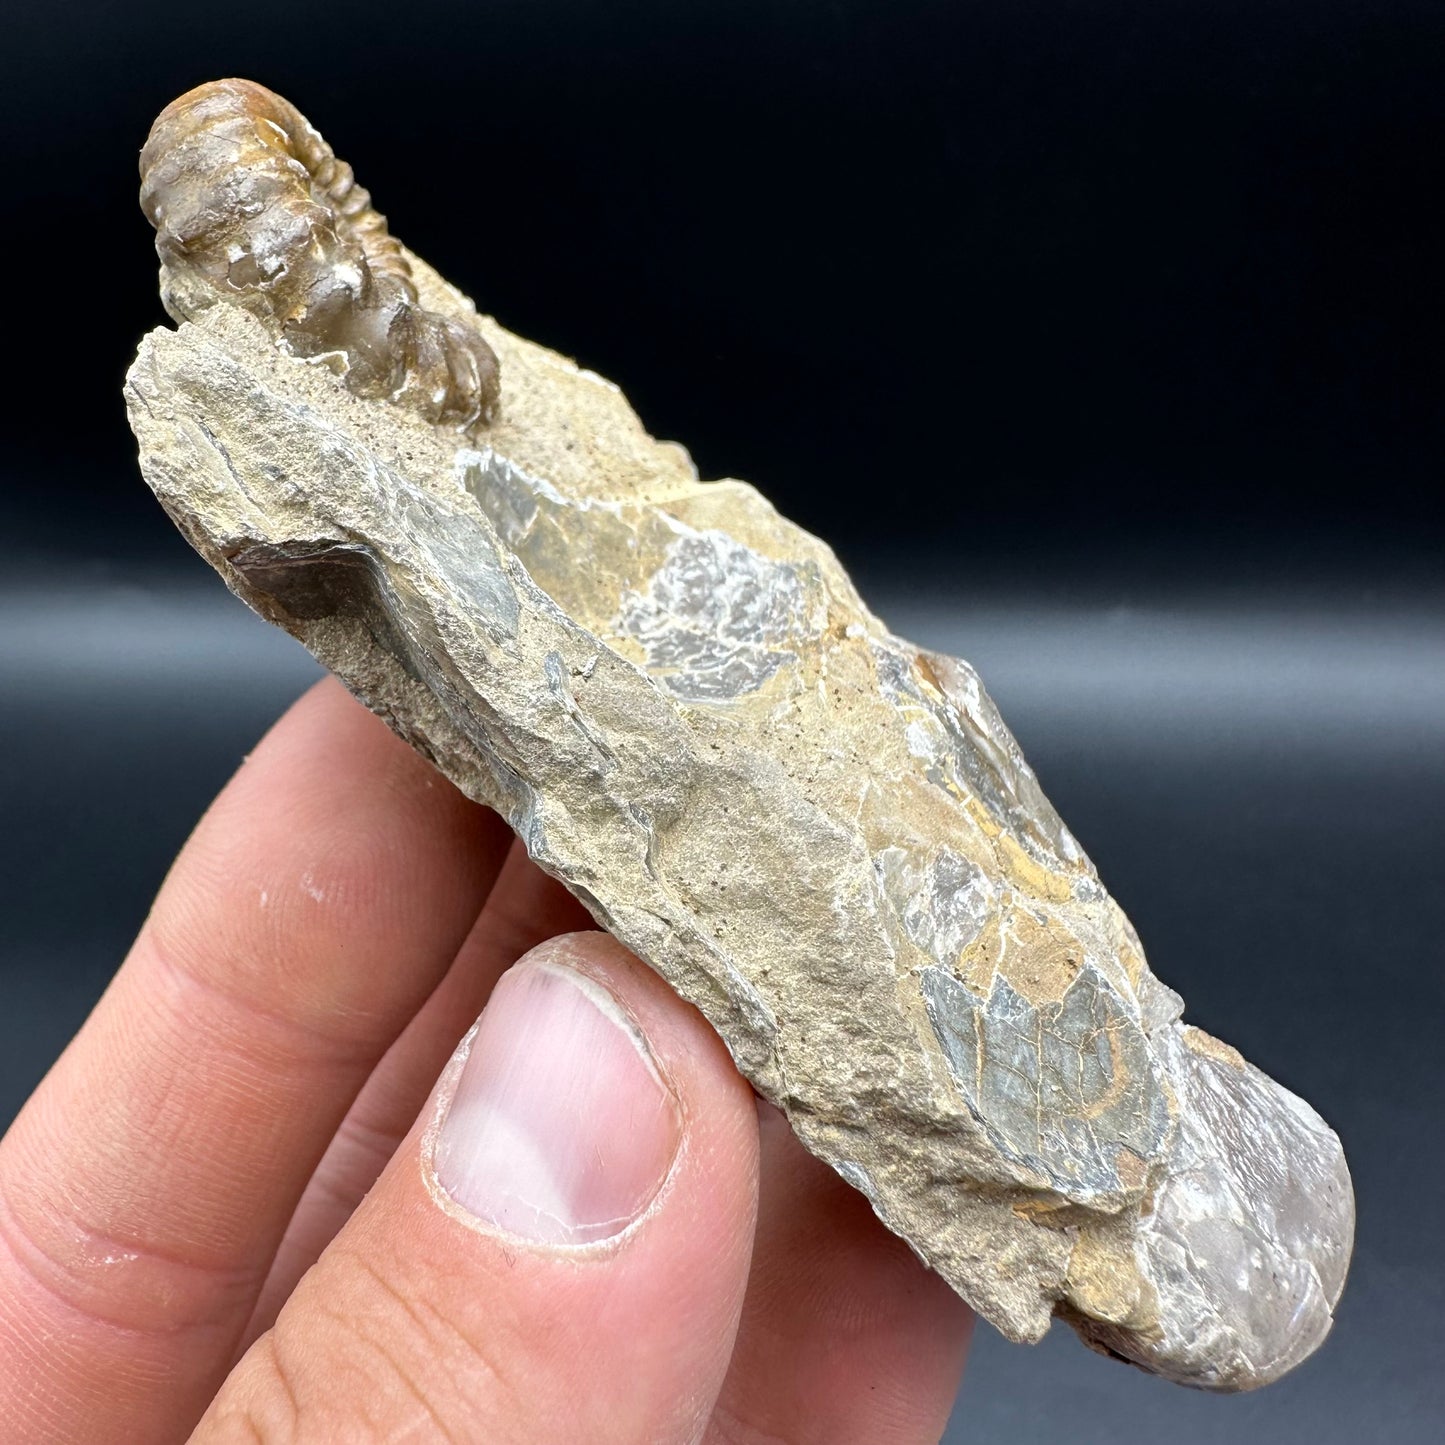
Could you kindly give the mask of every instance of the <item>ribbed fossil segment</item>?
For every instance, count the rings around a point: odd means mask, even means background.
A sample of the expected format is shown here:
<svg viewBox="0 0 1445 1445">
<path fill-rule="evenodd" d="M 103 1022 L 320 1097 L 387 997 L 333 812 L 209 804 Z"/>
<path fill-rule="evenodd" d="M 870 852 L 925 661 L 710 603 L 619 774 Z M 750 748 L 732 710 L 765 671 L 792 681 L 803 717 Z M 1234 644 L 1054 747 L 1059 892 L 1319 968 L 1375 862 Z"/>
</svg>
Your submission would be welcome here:
<svg viewBox="0 0 1445 1445">
<path fill-rule="evenodd" d="M 289 102 L 249 80 L 227 80 L 198 87 L 175 100 L 158 118 L 141 155 L 142 206 L 156 229 L 167 309 L 180 320 L 219 302 L 245 305 L 292 354 L 329 363 L 356 394 L 400 403 L 437 422 L 470 428 L 490 420 L 496 397 L 496 357 L 474 328 L 420 306 L 406 256 L 348 167 Z"/>
<path fill-rule="evenodd" d="M 1160 1157 L 1169 1134 L 1170 1114 L 1144 1031 L 1102 974 L 1091 965 L 1076 973 L 1058 998 L 1033 1002 L 1013 989 L 1006 978 L 996 976 L 986 997 L 979 995 L 947 969 L 925 968 L 920 980 L 930 1020 L 962 1095 L 1000 1153 L 1043 1174 L 1063 1198 L 1084 1202 L 1122 1192 Z"/>
<path fill-rule="evenodd" d="M 786 1111 L 802 1141 L 870 1199 L 879 1216 L 1010 1338 L 1037 1339 L 1057 1313 L 1097 1346 L 1186 1384 L 1236 1390 L 1272 1380 L 1321 1342 L 1344 1281 L 1354 1222 L 1349 1180 L 1337 1139 L 1305 1104 L 1181 1018 L 1182 1001 L 1151 974 L 1134 932 L 1044 794 L 971 667 L 897 639 L 866 609 L 832 554 L 739 481 L 699 482 L 681 448 L 649 439 L 615 387 L 498 327 L 414 258 L 401 251 L 421 309 L 482 337 L 501 360 L 499 401 L 483 447 L 423 411 L 368 397 L 283 346 L 246 300 L 200 307 L 178 331 L 156 330 L 143 342 L 126 387 L 145 476 L 184 532 L 246 602 L 295 635 L 466 792 L 504 812 L 538 861 L 711 1020 L 756 1088 Z"/>
</svg>

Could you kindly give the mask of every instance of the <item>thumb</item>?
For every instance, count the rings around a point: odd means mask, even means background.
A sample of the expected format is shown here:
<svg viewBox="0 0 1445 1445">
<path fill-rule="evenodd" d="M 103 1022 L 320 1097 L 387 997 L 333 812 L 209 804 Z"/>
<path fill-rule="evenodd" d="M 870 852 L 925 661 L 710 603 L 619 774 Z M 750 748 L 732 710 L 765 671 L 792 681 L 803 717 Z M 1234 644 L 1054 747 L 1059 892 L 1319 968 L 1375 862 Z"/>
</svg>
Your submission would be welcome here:
<svg viewBox="0 0 1445 1445">
<path fill-rule="evenodd" d="M 227 1381 L 193 1439 L 387 1440 L 432 1435 L 456 1441 L 680 1442 L 698 1439 L 726 1372 L 750 1261 L 757 1191 L 757 1125 L 753 1096 L 704 1020 L 606 934 L 586 932 L 551 940 L 525 956 L 499 983 L 483 1016 L 444 1072 L 431 1104 L 363 1203 Z"/>
</svg>

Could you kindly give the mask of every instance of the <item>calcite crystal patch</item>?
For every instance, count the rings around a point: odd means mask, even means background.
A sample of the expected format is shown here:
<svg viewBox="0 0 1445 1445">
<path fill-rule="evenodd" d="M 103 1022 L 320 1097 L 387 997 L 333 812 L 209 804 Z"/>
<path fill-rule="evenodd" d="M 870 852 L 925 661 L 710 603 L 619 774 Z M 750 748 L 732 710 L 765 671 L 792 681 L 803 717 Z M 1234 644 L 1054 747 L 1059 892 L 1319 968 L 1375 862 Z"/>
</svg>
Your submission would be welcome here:
<svg viewBox="0 0 1445 1445">
<path fill-rule="evenodd" d="M 1313 1110 L 1222 1043 L 1181 1021 L 1182 1000 L 1151 973 L 1136 934 L 1041 789 L 972 667 L 898 639 L 866 608 L 832 553 L 741 481 L 700 481 L 682 448 L 650 439 L 615 385 L 503 329 L 392 239 L 341 163 L 292 107 L 247 82 L 217 82 L 168 107 L 143 154 L 145 206 L 158 231 L 163 297 L 178 326 L 146 336 L 125 383 L 143 474 L 181 530 L 249 606 L 291 633 L 464 792 L 504 813 L 535 859 L 710 1020 L 757 1091 L 784 1110 L 803 1143 L 867 1196 L 881 1219 L 1010 1339 L 1037 1340 L 1060 1315 L 1093 1346 L 1185 1384 L 1230 1391 L 1270 1382 L 1325 1338 L 1350 1258 L 1354 1201 L 1339 1141 Z"/>
</svg>

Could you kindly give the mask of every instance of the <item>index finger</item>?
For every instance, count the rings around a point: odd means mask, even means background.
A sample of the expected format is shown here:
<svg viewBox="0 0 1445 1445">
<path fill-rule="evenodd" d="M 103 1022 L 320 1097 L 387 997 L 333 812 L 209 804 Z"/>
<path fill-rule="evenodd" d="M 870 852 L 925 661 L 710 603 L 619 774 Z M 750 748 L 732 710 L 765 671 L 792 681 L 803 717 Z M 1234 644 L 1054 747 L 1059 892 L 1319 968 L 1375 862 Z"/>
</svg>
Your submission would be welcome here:
<svg viewBox="0 0 1445 1445">
<path fill-rule="evenodd" d="M 470 802 L 330 680 L 314 688 L 275 726 L 207 813 L 175 864 L 131 953 L 87 1023 L 39 1087 L 0 1146 L 0 1440 L 166 1439 L 187 1434 L 224 1375 L 283 1231 L 318 1159 L 372 1067 L 447 970 L 505 856 L 510 833 L 495 815 Z"/>
</svg>

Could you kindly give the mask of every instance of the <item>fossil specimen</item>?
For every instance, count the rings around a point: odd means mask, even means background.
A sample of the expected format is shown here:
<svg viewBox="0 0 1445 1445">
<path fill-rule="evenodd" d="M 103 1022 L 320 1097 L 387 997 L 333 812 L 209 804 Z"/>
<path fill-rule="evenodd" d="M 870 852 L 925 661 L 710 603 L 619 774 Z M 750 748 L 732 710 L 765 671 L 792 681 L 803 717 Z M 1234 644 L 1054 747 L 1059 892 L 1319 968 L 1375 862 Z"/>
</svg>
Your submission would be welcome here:
<svg viewBox="0 0 1445 1445">
<path fill-rule="evenodd" d="M 296 356 L 331 360 L 355 394 L 398 401 L 433 421 L 467 427 L 489 420 L 499 389 L 496 356 L 475 327 L 420 306 L 407 257 L 351 171 L 291 104 L 258 84 L 234 79 L 198 87 L 172 102 L 157 119 L 141 155 L 142 206 L 157 231 L 167 309 L 180 321 L 221 300 L 244 305 Z"/>
<path fill-rule="evenodd" d="M 1181 1000 L 1151 974 L 1132 928 L 1047 800 L 971 667 L 897 639 L 864 606 L 832 554 L 740 481 L 700 482 L 681 448 L 649 439 L 616 387 L 503 329 L 356 214 L 373 215 L 294 110 L 256 87 L 230 81 L 188 96 L 159 121 L 142 161 L 171 310 L 188 321 L 145 338 L 126 384 L 144 474 L 181 529 L 251 607 L 293 633 L 463 790 L 504 812 L 537 860 L 706 1015 L 758 1090 L 785 1110 L 802 1141 L 868 1197 L 880 1217 L 1010 1338 L 1037 1339 L 1058 1314 L 1095 1346 L 1191 1385 L 1238 1390 L 1274 1379 L 1321 1343 L 1343 1284 L 1354 1226 L 1351 1187 L 1337 1139 L 1311 1109 L 1213 1038 L 1180 1022 Z M 437 371 L 409 341 L 421 318 L 447 338 L 482 338 L 502 361 L 495 417 L 485 432 L 466 432 L 489 408 L 416 405 Z M 379 349 L 369 286 L 399 300 Z M 295 273 L 271 265 L 293 243 L 283 221 L 306 239 Z M 371 281 L 353 285 L 342 257 L 362 252 Z M 313 364 L 334 342 L 350 369 Z"/>
</svg>

